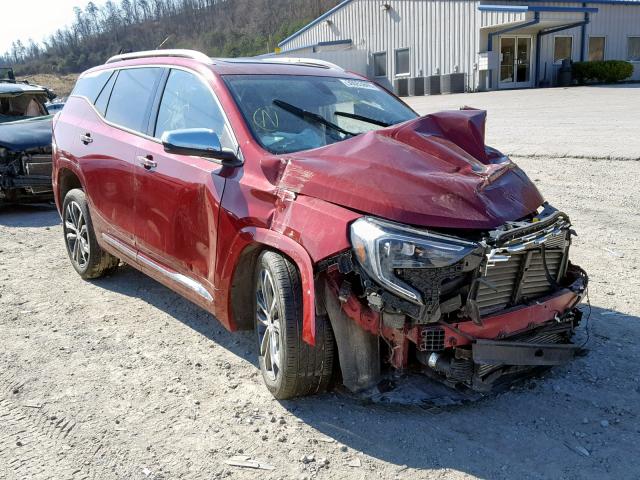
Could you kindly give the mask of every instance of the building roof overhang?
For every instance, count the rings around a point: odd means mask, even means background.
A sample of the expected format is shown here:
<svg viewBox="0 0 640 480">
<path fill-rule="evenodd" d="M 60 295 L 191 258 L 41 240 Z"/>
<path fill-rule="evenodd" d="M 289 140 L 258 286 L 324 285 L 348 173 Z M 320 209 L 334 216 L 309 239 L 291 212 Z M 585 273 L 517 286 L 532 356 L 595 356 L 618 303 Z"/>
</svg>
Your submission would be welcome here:
<svg viewBox="0 0 640 480">
<path fill-rule="evenodd" d="M 591 7 L 576 7 L 558 6 L 536 5 L 490 5 L 485 4 L 477 6 L 480 11 L 503 12 L 515 13 L 538 12 L 572 13 L 597 13 L 599 8 Z"/>
</svg>

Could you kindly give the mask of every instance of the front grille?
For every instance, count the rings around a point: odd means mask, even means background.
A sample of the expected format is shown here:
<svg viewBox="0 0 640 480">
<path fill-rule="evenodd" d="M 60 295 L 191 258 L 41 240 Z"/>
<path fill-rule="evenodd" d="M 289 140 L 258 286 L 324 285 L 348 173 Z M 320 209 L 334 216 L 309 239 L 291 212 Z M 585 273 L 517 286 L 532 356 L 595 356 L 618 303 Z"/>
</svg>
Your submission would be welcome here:
<svg viewBox="0 0 640 480">
<path fill-rule="evenodd" d="M 524 342 L 534 344 L 543 344 L 545 345 L 567 343 L 568 339 L 567 334 L 569 330 L 568 329 L 552 329 L 545 331 L 545 330 L 532 333 L 526 333 L 510 338 L 514 341 Z M 482 377 L 503 366 L 499 364 L 476 364 L 476 371 L 478 375 Z"/>
<path fill-rule="evenodd" d="M 528 302 L 551 292 L 555 287 L 555 282 L 559 281 L 565 264 L 565 258 L 568 251 L 567 231 L 563 231 L 561 235 L 550 237 L 544 244 L 544 257 L 541 245 L 530 246 L 519 252 L 506 254 L 510 257 L 505 261 L 498 262 L 486 268 L 486 273 L 479 278 L 475 299 L 481 315 L 486 315 L 501 310 L 510 306 Z"/>
</svg>

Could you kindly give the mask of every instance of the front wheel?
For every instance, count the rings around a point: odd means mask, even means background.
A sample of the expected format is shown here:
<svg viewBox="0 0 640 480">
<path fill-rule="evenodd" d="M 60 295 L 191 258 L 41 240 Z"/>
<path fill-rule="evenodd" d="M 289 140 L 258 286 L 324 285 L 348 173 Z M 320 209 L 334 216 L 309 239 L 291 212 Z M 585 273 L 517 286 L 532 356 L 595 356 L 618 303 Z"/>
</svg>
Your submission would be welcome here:
<svg viewBox="0 0 640 480">
<path fill-rule="evenodd" d="M 259 353 L 259 364 L 266 386 L 277 399 L 285 399 L 318 393 L 326 390 L 332 377 L 335 346 L 333 335 L 328 319 L 321 316 L 316 317 L 316 346 L 310 346 L 302 340 L 302 294 L 300 276 L 295 266 L 287 259 L 274 251 L 264 251 L 258 259 L 255 276 L 255 324 Z"/>
<path fill-rule="evenodd" d="M 115 257 L 101 249 L 96 239 L 84 191 L 77 189 L 72 189 L 66 195 L 63 202 L 63 230 L 67 252 L 74 268 L 83 279 L 92 279 L 100 277 L 113 271 L 119 265 L 119 260 Z"/>
</svg>

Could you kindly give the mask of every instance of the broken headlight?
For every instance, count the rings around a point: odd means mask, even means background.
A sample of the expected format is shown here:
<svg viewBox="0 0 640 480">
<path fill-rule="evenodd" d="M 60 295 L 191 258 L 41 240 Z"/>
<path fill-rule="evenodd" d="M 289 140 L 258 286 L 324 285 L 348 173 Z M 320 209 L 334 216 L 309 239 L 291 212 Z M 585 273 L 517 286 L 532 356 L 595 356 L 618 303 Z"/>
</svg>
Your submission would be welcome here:
<svg viewBox="0 0 640 480">
<path fill-rule="evenodd" d="M 355 221 L 351 226 L 351 241 L 357 260 L 364 270 L 376 281 L 396 294 L 414 303 L 423 304 L 422 295 L 395 275 L 397 269 L 442 268 L 456 264 L 479 247 L 477 243 L 467 241 L 453 237 L 424 231 L 398 224 L 368 217 L 364 217 Z"/>
</svg>

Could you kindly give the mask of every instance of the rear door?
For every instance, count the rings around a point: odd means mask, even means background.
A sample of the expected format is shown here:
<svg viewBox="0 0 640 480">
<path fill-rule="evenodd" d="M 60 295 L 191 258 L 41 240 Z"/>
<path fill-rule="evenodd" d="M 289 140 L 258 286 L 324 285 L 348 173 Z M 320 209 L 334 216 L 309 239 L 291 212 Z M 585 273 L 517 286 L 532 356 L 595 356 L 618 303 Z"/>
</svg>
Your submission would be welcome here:
<svg viewBox="0 0 640 480">
<path fill-rule="evenodd" d="M 135 249 L 134 182 L 134 166 L 137 150 L 145 141 L 145 134 L 153 100 L 158 85 L 165 69 L 157 67 L 144 67 L 124 69 L 114 72 L 95 102 L 95 109 L 83 124 L 82 133 L 79 140 L 84 146 L 84 153 L 80 161 L 85 178 L 85 185 L 92 209 L 92 215 L 97 232 L 104 234 L 103 240 L 114 244 L 122 250 L 122 244 L 131 249 Z"/>
<path fill-rule="evenodd" d="M 213 280 L 216 250 L 218 213 L 225 182 L 219 174 L 222 169 L 220 162 L 200 157 L 166 153 L 159 140 L 165 131 L 193 128 L 206 128 L 214 130 L 219 136 L 222 146 L 238 150 L 225 116 L 213 92 L 204 78 L 194 72 L 178 69 L 171 69 L 164 85 L 158 95 L 156 113 L 152 115 L 148 133 L 156 141 L 148 141 L 139 149 L 135 169 L 135 190 L 136 244 L 142 261 L 159 271 L 175 285 L 176 282 L 199 300 L 211 301 L 213 297 Z"/>
</svg>

